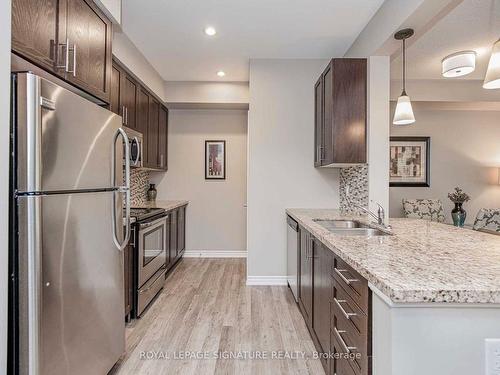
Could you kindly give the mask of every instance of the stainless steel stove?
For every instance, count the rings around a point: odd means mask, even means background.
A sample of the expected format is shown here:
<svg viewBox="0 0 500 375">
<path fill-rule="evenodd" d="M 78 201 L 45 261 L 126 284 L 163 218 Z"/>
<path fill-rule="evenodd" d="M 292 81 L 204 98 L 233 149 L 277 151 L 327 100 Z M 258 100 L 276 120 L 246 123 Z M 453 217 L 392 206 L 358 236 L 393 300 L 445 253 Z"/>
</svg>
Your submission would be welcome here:
<svg viewBox="0 0 500 375">
<path fill-rule="evenodd" d="M 163 287 L 165 278 L 166 262 L 168 241 L 168 229 L 167 224 L 169 216 L 164 208 L 132 208 L 130 214 L 135 221 L 133 226 L 135 255 L 136 261 L 133 263 L 137 266 L 137 271 L 134 286 L 135 292 L 133 317 L 141 317 L 147 306 L 151 304 L 155 297 Z"/>
</svg>

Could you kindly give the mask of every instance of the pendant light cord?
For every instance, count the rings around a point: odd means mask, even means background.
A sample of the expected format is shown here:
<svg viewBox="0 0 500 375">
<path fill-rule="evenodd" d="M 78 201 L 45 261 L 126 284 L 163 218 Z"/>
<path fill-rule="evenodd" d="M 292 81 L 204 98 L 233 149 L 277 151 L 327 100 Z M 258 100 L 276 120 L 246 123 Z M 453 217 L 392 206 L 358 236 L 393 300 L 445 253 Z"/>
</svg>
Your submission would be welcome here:
<svg viewBox="0 0 500 375">
<path fill-rule="evenodd" d="M 402 50 L 403 62 L 403 95 L 406 95 L 406 84 L 405 86 L 406 80 L 406 63 L 405 40 L 407 39 L 403 39 L 403 46 Z"/>
</svg>

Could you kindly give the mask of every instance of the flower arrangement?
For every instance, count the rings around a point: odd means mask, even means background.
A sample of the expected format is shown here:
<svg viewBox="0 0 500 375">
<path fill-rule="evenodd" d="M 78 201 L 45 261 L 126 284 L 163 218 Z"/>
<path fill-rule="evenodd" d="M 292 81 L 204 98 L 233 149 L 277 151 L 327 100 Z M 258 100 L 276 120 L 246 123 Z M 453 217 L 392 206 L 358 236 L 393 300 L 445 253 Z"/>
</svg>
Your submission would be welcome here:
<svg viewBox="0 0 500 375">
<path fill-rule="evenodd" d="M 454 191 L 450 193 L 448 193 L 448 197 L 453 203 L 457 203 L 461 204 L 470 200 L 470 199 L 469 195 L 464 192 L 461 188 L 457 187 L 455 187 Z"/>
</svg>

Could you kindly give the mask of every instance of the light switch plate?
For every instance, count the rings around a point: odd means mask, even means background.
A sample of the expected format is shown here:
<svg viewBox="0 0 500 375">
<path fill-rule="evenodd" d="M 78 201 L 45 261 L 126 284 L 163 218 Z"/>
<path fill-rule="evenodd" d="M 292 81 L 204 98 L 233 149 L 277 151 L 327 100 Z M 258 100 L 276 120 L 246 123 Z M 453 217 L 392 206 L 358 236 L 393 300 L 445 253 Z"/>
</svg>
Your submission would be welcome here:
<svg viewBox="0 0 500 375">
<path fill-rule="evenodd" d="M 500 339 L 485 339 L 485 366 L 486 370 L 485 375 L 500 375 Z"/>
</svg>

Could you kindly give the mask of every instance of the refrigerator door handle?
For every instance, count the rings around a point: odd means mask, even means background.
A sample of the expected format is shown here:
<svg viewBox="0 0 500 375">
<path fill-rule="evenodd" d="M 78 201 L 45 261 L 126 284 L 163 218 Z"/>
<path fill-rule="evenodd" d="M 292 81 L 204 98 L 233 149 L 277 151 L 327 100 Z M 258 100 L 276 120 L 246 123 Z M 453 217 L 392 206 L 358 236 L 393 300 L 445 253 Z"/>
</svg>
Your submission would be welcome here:
<svg viewBox="0 0 500 375">
<path fill-rule="evenodd" d="M 124 161 L 125 159 L 125 185 L 119 186 L 118 192 L 125 193 L 125 235 L 122 243 L 117 237 L 116 224 L 116 210 L 115 205 L 117 192 L 113 192 L 112 200 L 113 198 L 112 211 L 112 224 L 113 240 L 116 247 L 121 251 L 126 247 L 130 239 L 130 164 L 130 153 L 129 140 L 127 135 L 123 129 L 119 128 L 113 137 L 112 158 L 112 186 L 116 186 L 116 142 L 119 137 L 122 137 L 125 154 Z"/>
</svg>

